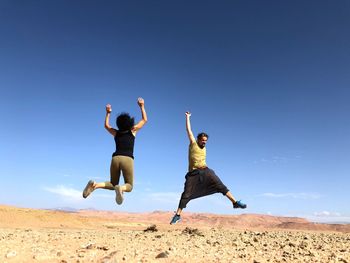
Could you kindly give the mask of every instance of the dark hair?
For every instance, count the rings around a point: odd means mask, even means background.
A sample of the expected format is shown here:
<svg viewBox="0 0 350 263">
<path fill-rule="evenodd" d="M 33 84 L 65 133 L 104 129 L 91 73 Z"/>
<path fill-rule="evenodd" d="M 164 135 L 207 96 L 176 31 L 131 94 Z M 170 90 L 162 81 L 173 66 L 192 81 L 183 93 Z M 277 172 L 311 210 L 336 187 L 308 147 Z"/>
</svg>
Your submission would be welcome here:
<svg viewBox="0 0 350 263">
<path fill-rule="evenodd" d="M 119 131 L 127 131 L 132 129 L 134 125 L 134 117 L 132 117 L 127 113 L 122 113 L 117 117 L 116 122 L 117 126 Z"/>
<path fill-rule="evenodd" d="M 198 134 L 197 137 L 198 140 L 202 138 L 203 137 L 207 137 L 207 139 L 209 139 L 209 135 L 203 132 L 202 132 Z"/>
</svg>

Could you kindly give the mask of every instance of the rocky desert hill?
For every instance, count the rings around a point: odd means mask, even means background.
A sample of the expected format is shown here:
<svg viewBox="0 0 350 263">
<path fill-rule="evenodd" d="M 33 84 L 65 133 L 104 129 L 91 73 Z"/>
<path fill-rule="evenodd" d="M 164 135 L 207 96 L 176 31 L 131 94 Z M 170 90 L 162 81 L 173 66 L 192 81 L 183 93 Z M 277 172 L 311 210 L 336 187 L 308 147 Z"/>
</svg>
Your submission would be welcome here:
<svg viewBox="0 0 350 263">
<path fill-rule="evenodd" d="M 102 262 L 106 263 L 119 262 L 233 262 L 241 263 L 246 262 L 258 263 L 269 262 L 337 262 L 350 263 L 350 225 L 338 225 L 316 224 L 301 218 L 278 217 L 263 215 L 246 214 L 240 215 L 224 215 L 184 213 L 184 221 L 173 226 L 168 224 L 173 213 L 158 211 L 151 213 L 121 213 L 117 212 L 84 210 L 73 212 L 31 209 L 6 206 L 0 206 L 0 262 Z"/>
<path fill-rule="evenodd" d="M 22 208 L 0 205 L 0 227 L 58 227 L 81 228 L 95 228 L 102 223 L 107 224 L 111 223 L 132 226 L 153 224 L 164 225 L 168 225 L 173 214 L 172 212 L 155 211 L 148 213 L 132 213 L 108 211 L 88 210 L 79 210 L 75 212 L 57 211 L 59 210 L 43 210 L 26 208 Z M 280 229 L 322 231 L 334 231 L 350 233 L 350 224 L 332 224 L 314 223 L 302 218 L 292 217 L 282 217 L 258 214 L 223 215 L 187 212 L 183 214 L 182 225 L 191 226 L 212 227 L 232 229 Z"/>
<path fill-rule="evenodd" d="M 324 231 L 329 231 L 350 232 L 350 224 L 327 224 L 311 222 L 303 218 L 293 217 L 282 217 L 258 214 L 225 215 L 210 214 L 204 213 L 193 213 L 185 212 L 182 217 L 182 224 L 205 227 L 214 227 L 238 229 L 292 229 L 301 230 Z M 103 218 L 137 223 L 158 224 L 168 224 L 173 214 L 172 212 L 155 211 L 150 213 L 129 213 L 105 211 L 85 210 L 79 210 L 77 214 L 84 217 L 97 218 Z"/>
</svg>

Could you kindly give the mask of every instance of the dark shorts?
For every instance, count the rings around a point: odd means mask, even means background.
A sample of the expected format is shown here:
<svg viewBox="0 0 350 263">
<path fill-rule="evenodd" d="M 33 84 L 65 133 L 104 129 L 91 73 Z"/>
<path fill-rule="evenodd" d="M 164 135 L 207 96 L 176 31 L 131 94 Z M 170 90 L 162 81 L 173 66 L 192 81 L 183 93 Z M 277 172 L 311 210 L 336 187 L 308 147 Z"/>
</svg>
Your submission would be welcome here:
<svg viewBox="0 0 350 263">
<path fill-rule="evenodd" d="M 209 195 L 216 193 L 221 193 L 225 196 L 229 190 L 227 188 L 213 170 L 209 168 L 204 169 L 197 169 L 193 171 L 187 173 L 185 177 L 186 179 L 183 192 L 179 204 L 179 208 L 184 209 L 188 202 L 193 199 Z"/>
</svg>

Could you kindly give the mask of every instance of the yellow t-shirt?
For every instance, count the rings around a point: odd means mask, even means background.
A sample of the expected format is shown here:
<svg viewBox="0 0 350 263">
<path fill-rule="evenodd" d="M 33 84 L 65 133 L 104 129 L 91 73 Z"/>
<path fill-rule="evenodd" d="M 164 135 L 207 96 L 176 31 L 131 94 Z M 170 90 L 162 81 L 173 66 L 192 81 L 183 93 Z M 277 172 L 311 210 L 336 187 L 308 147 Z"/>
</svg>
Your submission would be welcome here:
<svg viewBox="0 0 350 263">
<path fill-rule="evenodd" d="M 203 168 L 207 166 L 206 163 L 206 148 L 200 148 L 197 143 L 198 142 L 194 142 L 189 145 L 189 172 L 199 168 Z"/>
</svg>

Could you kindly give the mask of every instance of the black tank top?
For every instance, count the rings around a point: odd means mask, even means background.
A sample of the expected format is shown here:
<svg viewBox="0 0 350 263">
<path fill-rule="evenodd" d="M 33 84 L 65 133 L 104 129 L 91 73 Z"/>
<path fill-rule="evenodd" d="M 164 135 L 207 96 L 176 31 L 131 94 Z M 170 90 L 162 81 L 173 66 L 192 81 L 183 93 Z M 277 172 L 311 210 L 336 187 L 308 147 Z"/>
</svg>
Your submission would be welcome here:
<svg viewBox="0 0 350 263">
<path fill-rule="evenodd" d="M 113 154 L 112 156 L 122 155 L 124 156 L 128 156 L 132 158 L 134 158 L 133 154 L 135 137 L 130 130 L 124 132 L 116 131 L 116 135 L 114 138 L 116 145 L 116 150 Z"/>
</svg>

